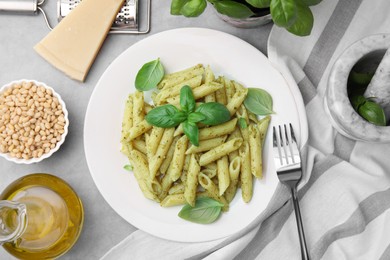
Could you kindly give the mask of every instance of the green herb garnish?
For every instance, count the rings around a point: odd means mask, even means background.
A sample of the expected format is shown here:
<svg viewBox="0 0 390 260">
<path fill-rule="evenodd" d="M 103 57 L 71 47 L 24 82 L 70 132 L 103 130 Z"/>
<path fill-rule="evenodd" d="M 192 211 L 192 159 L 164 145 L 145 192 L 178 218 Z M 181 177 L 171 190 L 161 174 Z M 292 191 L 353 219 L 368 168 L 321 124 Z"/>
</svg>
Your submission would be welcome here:
<svg viewBox="0 0 390 260">
<path fill-rule="evenodd" d="M 193 208 L 188 204 L 183 207 L 179 213 L 178 216 L 183 219 L 193 222 L 201 224 L 208 224 L 214 222 L 218 218 L 221 213 L 221 210 L 224 205 L 217 201 L 213 199 L 207 197 L 203 197 L 197 199 Z"/>
<path fill-rule="evenodd" d="M 142 91 L 146 91 L 155 88 L 159 82 L 160 82 L 164 75 L 164 69 L 160 61 L 160 59 L 156 59 L 145 64 L 142 67 L 138 72 L 136 76 L 135 82 L 135 86 L 137 90 Z"/>
<path fill-rule="evenodd" d="M 230 118 L 230 112 L 225 106 L 219 103 L 215 102 L 203 103 L 197 108 L 191 88 L 185 84 L 180 91 L 180 103 L 181 111 L 174 106 L 169 104 L 167 105 L 159 106 L 153 109 L 147 114 L 145 118 L 148 123 L 155 126 L 165 128 L 175 127 L 182 123 L 183 123 L 183 131 L 193 145 L 198 146 L 199 144 L 199 130 L 197 124 L 198 122 L 208 125 L 218 125 L 227 122 Z"/>
<path fill-rule="evenodd" d="M 244 103 L 245 107 L 251 112 L 257 115 L 268 115 L 274 113 L 272 109 L 273 109 L 273 101 L 271 95 L 266 91 L 262 89 L 254 88 L 249 88 L 248 91 L 247 97 L 245 98 Z"/>
<path fill-rule="evenodd" d="M 132 165 L 128 164 L 126 166 L 125 164 L 123 168 L 128 171 L 133 171 L 133 169 Z"/>
<path fill-rule="evenodd" d="M 248 127 L 247 123 L 245 119 L 246 118 L 240 117 L 238 121 L 238 123 L 241 129 L 244 129 Z"/>
</svg>

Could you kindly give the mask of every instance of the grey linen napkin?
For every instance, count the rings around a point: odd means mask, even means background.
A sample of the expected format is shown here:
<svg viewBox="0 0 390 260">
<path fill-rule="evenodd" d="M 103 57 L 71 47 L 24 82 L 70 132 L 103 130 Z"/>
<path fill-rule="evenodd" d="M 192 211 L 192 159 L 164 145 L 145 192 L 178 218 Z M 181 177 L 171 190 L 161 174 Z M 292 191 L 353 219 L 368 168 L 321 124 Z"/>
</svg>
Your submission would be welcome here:
<svg viewBox="0 0 390 260">
<path fill-rule="evenodd" d="M 305 177 L 300 186 L 299 195 L 303 220 L 309 252 L 311 259 L 390 259 L 390 144 L 372 144 L 353 141 L 341 135 L 332 127 L 324 109 L 323 99 L 331 66 L 344 49 L 354 42 L 366 36 L 376 33 L 390 33 L 390 0 L 326 0 L 312 8 L 315 18 L 315 23 L 312 33 L 309 37 L 296 37 L 275 26 L 271 33 L 268 45 L 269 60 L 281 71 L 291 88 L 299 88 L 302 95 L 308 121 L 309 139 L 303 150 Z M 230 237 L 205 243 L 181 243 L 163 240 L 137 230 L 108 252 L 102 259 L 268 259 L 300 259 L 299 240 L 289 192 L 284 186 L 279 185 L 266 210 L 254 221 L 242 231 Z"/>
</svg>

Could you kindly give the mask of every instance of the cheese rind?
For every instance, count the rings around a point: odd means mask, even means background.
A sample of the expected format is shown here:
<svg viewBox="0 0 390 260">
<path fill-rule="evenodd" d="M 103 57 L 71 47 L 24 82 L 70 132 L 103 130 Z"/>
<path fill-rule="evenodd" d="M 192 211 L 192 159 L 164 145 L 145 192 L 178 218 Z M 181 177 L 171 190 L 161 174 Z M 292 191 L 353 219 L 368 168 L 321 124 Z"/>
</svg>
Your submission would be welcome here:
<svg viewBox="0 0 390 260">
<path fill-rule="evenodd" d="M 84 0 L 73 10 L 44 38 L 40 42 L 34 46 L 34 50 L 52 65 L 72 78 L 80 81 L 84 81 L 86 76 L 102 45 L 119 10 L 123 4 L 123 0 Z"/>
</svg>

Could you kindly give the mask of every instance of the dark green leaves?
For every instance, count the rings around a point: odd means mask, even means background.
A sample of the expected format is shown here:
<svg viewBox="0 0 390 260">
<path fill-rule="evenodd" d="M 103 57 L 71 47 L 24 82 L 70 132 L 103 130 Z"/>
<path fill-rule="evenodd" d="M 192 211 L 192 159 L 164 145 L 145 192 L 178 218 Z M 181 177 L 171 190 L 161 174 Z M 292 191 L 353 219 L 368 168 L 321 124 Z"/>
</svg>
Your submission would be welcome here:
<svg viewBox="0 0 390 260">
<path fill-rule="evenodd" d="M 270 4 L 270 9 L 273 20 L 276 25 L 287 28 L 293 25 L 297 18 L 297 5 L 295 0 L 272 0 Z"/>
<path fill-rule="evenodd" d="M 207 5 L 207 4 L 206 0 L 172 0 L 170 13 L 173 15 L 183 15 L 187 17 L 196 17 L 203 13 Z"/>
<path fill-rule="evenodd" d="M 230 113 L 228 109 L 222 104 L 217 102 L 207 102 L 209 103 L 204 103 L 199 106 L 195 111 L 200 113 L 204 115 L 205 117 L 206 118 L 199 122 L 201 122 L 207 125 L 216 125 L 221 124 L 228 121 L 230 118 Z"/>
<path fill-rule="evenodd" d="M 234 1 L 228 0 L 223 0 L 219 1 L 213 1 L 213 4 L 215 8 L 219 13 L 235 18 L 247 18 L 253 15 L 255 15 L 254 14 L 249 7 L 243 4 Z"/>
<path fill-rule="evenodd" d="M 164 75 L 164 69 L 159 59 L 157 59 L 149 62 L 143 65 L 136 75 L 135 84 L 136 89 L 140 91 L 146 91 L 155 88 L 159 82 L 160 82 Z"/>
<path fill-rule="evenodd" d="M 167 105 L 159 106 L 153 109 L 147 114 L 145 118 L 148 123 L 152 125 L 164 128 L 167 128 L 174 127 L 180 124 L 183 121 L 180 121 L 181 117 L 177 115 L 179 111 L 175 106 L 169 104 Z"/>
<path fill-rule="evenodd" d="M 190 0 L 172 0 L 171 5 L 170 13 L 173 15 L 181 15 L 181 11 L 182 7 Z"/>
<path fill-rule="evenodd" d="M 308 6 L 311 6 L 319 4 L 322 0 L 302 0 L 303 3 Z"/>
<path fill-rule="evenodd" d="M 194 208 L 189 205 L 185 205 L 179 213 L 179 217 L 189 221 L 201 224 L 208 224 L 214 222 L 220 215 L 223 204 L 217 201 L 207 197 L 197 199 Z"/>
<path fill-rule="evenodd" d="M 250 5 L 255 7 L 258 8 L 265 8 L 270 6 L 270 4 L 271 0 L 246 0 L 246 2 L 250 4 Z"/>
<path fill-rule="evenodd" d="M 305 36 L 310 35 L 314 22 L 314 18 L 312 13 L 309 7 L 306 5 L 300 3 L 296 5 L 297 15 L 294 23 L 290 26 L 286 28 L 288 31 L 296 35 L 301 36 Z"/>
<path fill-rule="evenodd" d="M 184 133 L 190 141 L 194 146 L 199 146 L 199 130 L 196 124 L 196 123 L 186 120 L 183 124 L 183 129 Z"/>
<path fill-rule="evenodd" d="M 385 126 L 386 124 L 386 117 L 383 109 L 380 105 L 373 101 L 362 96 L 354 96 L 351 98 L 351 102 L 353 107 L 360 116 L 361 116 L 369 122 L 376 125 L 381 126 Z"/>
<path fill-rule="evenodd" d="M 262 89 L 254 88 L 250 88 L 249 87 L 247 96 L 244 102 L 245 107 L 251 112 L 257 115 L 268 115 L 274 113 L 272 109 L 273 109 L 273 103 L 271 95 L 269 93 Z"/>
<path fill-rule="evenodd" d="M 196 103 L 191 88 L 185 84 L 180 91 L 180 104 L 181 110 L 170 104 L 159 106 L 151 110 L 145 117 L 147 122 L 152 125 L 164 128 L 174 127 L 183 122 L 183 131 L 193 145 L 198 146 L 199 144 L 199 130 L 197 124 L 199 122 L 208 125 L 215 125 L 223 123 L 230 119 L 230 113 L 226 107 L 220 103 L 212 102 L 201 104 L 196 110 Z"/>
<path fill-rule="evenodd" d="M 180 104 L 181 108 L 184 112 L 189 113 L 193 112 L 195 109 L 196 104 L 195 101 L 192 91 L 192 89 L 187 85 L 186 85 L 182 87 L 180 91 Z"/>
</svg>

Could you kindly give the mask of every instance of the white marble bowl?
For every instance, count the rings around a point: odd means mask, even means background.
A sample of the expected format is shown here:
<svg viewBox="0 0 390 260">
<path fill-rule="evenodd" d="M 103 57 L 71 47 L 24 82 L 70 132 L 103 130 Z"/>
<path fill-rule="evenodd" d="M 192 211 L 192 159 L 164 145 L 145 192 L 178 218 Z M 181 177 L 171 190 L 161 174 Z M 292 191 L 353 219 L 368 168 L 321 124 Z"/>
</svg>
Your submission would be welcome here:
<svg viewBox="0 0 390 260">
<path fill-rule="evenodd" d="M 363 59 L 371 60 L 378 56 L 383 55 L 390 46 L 390 34 L 377 34 L 365 38 L 356 42 L 346 49 L 336 61 L 332 68 L 329 78 L 325 99 L 325 110 L 327 111 L 333 126 L 342 134 L 352 139 L 361 141 L 372 142 L 390 142 L 390 126 L 377 126 L 368 122 L 357 113 L 352 106 L 348 97 L 347 90 L 347 83 L 349 75 L 354 65 Z"/>
<path fill-rule="evenodd" d="M 13 87 L 16 84 L 21 84 L 24 82 L 31 82 L 38 86 L 42 86 L 46 89 L 48 89 L 52 91 L 54 97 L 58 98 L 59 103 L 62 107 L 63 112 L 65 121 L 64 129 L 64 133 L 62 133 L 61 138 L 55 145 L 55 147 L 51 149 L 48 153 L 43 153 L 40 157 L 28 159 L 23 159 L 11 156 L 9 153 L 4 153 L 0 152 L 0 156 L 8 160 L 18 164 L 30 164 L 39 162 L 45 159 L 50 157 L 53 153 L 57 151 L 64 142 L 66 137 L 68 133 L 68 128 L 69 124 L 68 113 L 66 106 L 60 95 L 56 92 L 50 87 L 44 83 L 33 80 L 21 79 L 22 80 L 17 80 L 6 84 L 0 88 L 0 94 L 1 94 L 8 89 Z"/>
</svg>

